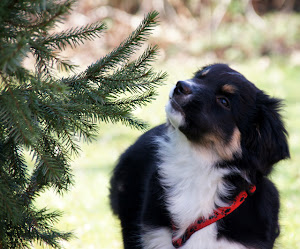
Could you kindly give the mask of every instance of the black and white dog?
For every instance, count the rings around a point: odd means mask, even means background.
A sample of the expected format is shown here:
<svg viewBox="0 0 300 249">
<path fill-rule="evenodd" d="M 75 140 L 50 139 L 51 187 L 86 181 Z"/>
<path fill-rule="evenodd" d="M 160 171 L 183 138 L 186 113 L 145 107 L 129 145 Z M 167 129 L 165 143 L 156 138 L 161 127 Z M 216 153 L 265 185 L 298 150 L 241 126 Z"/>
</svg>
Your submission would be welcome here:
<svg viewBox="0 0 300 249">
<path fill-rule="evenodd" d="M 184 249 L 266 249 L 273 248 L 274 242 L 279 233 L 278 215 L 279 209 L 279 195 L 274 185 L 267 177 L 275 163 L 289 157 L 287 134 L 279 113 L 282 101 L 270 97 L 256 87 L 242 75 L 225 64 L 215 64 L 203 68 L 197 72 L 192 79 L 177 82 L 176 86 L 170 92 L 170 99 L 166 106 L 167 123 L 156 127 L 142 135 L 122 156 L 113 173 L 111 181 L 110 197 L 112 209 L 121 221 L 124 245 L 126 249 L 170 249 L 180 247 Z M 204 227 L 198 227 L 203 223 Z"/>
</svg>

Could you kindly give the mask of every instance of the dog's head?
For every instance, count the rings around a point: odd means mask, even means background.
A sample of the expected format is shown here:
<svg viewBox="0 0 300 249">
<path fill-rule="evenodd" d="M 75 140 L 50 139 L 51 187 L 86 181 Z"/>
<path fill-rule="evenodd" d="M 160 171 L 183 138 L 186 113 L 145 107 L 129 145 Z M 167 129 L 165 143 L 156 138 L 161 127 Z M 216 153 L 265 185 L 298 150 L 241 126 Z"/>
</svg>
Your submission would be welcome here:
<svg viewBox="0 0 300 249">
<path fill-rule="evenodd" d="M 234 160 L 246 156 L 257 161 L 258 169 L 265 175 L 270 172 L 273 164 L 290 156 L 287 141 L 287 133 L 285 129 L 279 113 L 281 102 L 279 99 L 271 98 L 249 81 L 242 75 L 225 64 L 215 64 L 203 68 L 197 72 L 192 79 L 177 82 L 176 86 L 170 91 L 170 99 L 166 107 L 167 116 L 170 124 L 176 129 L 178 129 L 186 136 L 188 140 L 194 144 L 208 147 L 216 151 L 221 158 L 226 161 Z"/>
</svg>

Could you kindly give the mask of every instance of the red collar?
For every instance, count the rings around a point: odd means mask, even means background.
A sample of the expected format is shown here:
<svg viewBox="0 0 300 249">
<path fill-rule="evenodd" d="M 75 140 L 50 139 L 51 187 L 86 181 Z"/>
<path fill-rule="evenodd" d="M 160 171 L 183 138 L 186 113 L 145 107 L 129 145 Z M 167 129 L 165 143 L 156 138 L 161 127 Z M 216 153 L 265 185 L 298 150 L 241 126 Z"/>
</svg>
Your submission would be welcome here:
<svg viewBox="0 0 300 249">
<path fill-rule="evenodd" d="M 230 206 L 217 208 L 211 216 L 207 219 L 203 217 L 201 217 L 188 227 L 183 235 L 179 238 L 175 237 L 175 233 L 177 230 L 175 226 L 173 226 L 173 234 L 172 243 L 175 248 L 178 248 L 182 246 L 194 233 L 207 226 L 223 218 L 231 213 L 236 209 L 244 202 L 248 195 L 246 191 L 241 191 L 235 198 Z M 254 193 L 256 189 L 256 185 L 252 185 L 248 188 L 250 193 Z"/>
</svg>

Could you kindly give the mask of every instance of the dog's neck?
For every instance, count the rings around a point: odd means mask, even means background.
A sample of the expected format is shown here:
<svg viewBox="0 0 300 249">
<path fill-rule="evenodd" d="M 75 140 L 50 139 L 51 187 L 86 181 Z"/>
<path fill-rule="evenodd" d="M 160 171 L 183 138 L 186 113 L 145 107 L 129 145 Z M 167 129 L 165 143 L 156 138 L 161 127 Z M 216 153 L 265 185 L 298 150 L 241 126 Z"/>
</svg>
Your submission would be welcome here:
<svg viewBox="0 0 300 249">
<path fill-rule="evenodd" d="M 193 145 L 179 130 L 173 128 L 168 130 L 167 137 L 158 140 L 159 146 L 159 152 L 163 160 L 159 166 L 159 172 L 161 184 L 166 188 L 166 206 L 171 215 L 172 220 L 179 229 L 178 234 L 183 233 L 188 226 L 200 216 L 207 217 L 211 214 L 217 205 L 222 206 L 227 204 L 221 201 L 220 196 L 227 196 L 229 191 L 234 187 L 225 185 L 223 177 L 229 173 L 229 169 L 222 169 L 215 166 L 220 160 L 217 154 L 213 151 L 203 147 Z"/>
</svg>

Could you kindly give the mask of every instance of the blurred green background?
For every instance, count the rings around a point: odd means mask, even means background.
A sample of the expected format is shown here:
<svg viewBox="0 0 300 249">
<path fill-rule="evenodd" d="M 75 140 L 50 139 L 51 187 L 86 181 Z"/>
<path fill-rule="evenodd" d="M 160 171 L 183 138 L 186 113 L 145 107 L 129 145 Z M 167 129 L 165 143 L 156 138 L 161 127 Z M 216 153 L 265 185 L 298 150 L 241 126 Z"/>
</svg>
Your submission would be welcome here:
<svg viewBox="0 0 300 249">
<path fill-rule="evenodd" d="M 144 108 L 136 110 L 136 116 L 148 122 L 151 128 L 165 121 L 164 107 L 167 100 L 169 88 L 179 80 L 191 77 L 192 73 L 204 65 L 216 62 L 224 62 L 229 64 L 270 95 L 285 98 L 285 107 L 282 113 L 289 133 L 289 141 L 292 159 L 277 164 L 270 177 L 275 183 L 280 191 L 282 208 L 280 213 L 281 233 L 275 248 L 300 248 L 300 168 L 297 164 L 300 160 L 300 93 L 299 89 L 300 69 L 300 1 L 286 0 L 251 1 L 225 0 L 184 0 L 143 1 L 131 0 L 126 1 L 116 0 L 80 0 L 71 15 L 56 29 L 64 29 L 89 23 L 98 20 L 104 20 L 110 28 L 101 38 L 73 50 L 68 49 L 64 55 L 83 67 L 103 56 L 120 43 L 138 24 L 146 13 L 154 9 L 160 11 L 160 24 L 154 31 L 149 43 L 160 45 L 160 55 L 154 65 L 157 70 L 166 71 L 169 75 L 165 85 L 156 90 L 160 93 L 153 102 Z M 62 196 L 47 192 L 38 199 L 37 205 L 63 211 L 64 215 L 60 220 L 58 228 L 74 232 L 76 238 L 62 246 L 66 248 L 103 249 L 122 248 L 120 229 L 118 221 L 113 217 L 108 204 L 108 184 L 111 172 L 120 155 L 142 132 L 130 129 L 119 124 L 104 124 L 100 123 L 98 139 L 90 144 L 82 143 L 82 154 L 72 162 L 75 184 L 71 190 Z M 41 248 L 38 244 L 33 248 Z"/>
</svg>

